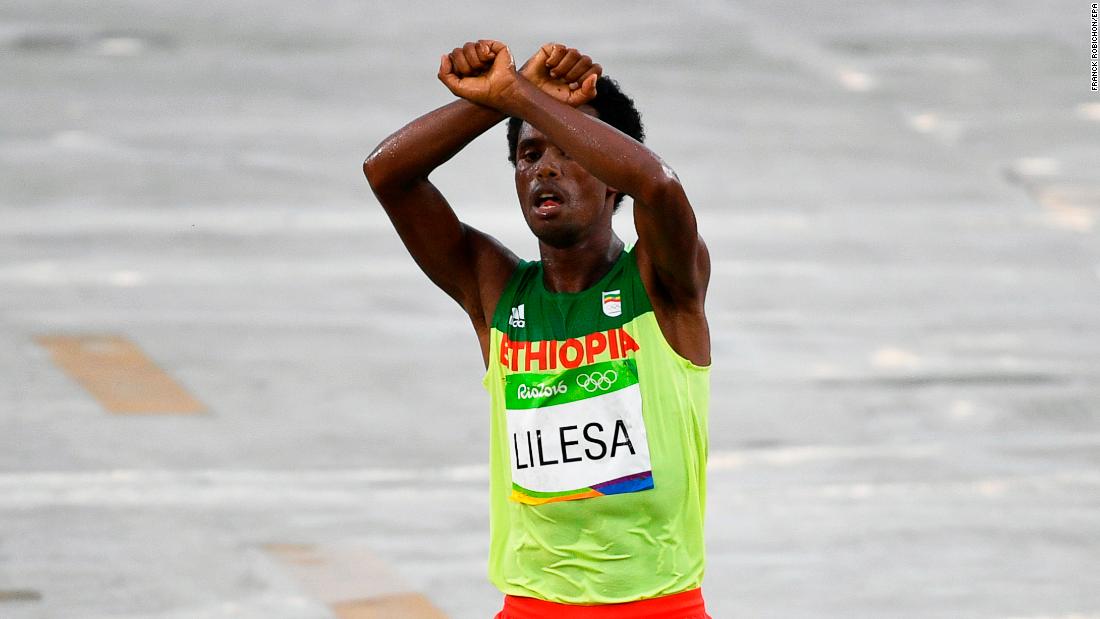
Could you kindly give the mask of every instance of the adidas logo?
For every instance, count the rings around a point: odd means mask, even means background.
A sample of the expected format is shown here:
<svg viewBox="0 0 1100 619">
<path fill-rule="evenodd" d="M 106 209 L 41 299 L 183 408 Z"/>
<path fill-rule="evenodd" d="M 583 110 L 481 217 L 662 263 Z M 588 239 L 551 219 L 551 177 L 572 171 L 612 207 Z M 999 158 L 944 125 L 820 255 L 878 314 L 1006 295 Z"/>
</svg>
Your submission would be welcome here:
<svg viewBox="0 0 1100 619">
<path fill-rule="evenodd" d="M 525 327 L 524 304 L 521 304 L 512 308 L 508 324 L 513 327 L 517 328 L 521 328 Z"/>
</svg>

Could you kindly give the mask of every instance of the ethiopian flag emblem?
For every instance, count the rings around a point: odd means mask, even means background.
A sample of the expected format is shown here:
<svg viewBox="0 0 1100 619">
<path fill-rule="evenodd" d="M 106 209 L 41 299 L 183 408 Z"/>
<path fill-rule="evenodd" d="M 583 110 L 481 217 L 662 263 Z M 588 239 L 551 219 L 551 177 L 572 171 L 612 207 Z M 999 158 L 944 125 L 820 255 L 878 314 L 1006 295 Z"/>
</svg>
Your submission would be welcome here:
<svg viewBox="0 0 1100 619">
<path fill-rule="evenodd" d="M 619 317 L 622 313 L 620 290 L 613 290 L 602 292 L 602 307 L 604 315 L 611 317 Z"/>
</svg>

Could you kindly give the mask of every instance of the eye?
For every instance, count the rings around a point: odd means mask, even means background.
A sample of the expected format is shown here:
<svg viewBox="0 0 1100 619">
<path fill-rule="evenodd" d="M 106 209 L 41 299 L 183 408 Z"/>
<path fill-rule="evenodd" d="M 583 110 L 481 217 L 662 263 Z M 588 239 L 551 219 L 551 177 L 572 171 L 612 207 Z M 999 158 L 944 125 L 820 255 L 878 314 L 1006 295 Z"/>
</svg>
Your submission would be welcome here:
<svg viewBox="0 0 1100 619">
<path fill-rule="evenodd" d="M 537 151 L 532 149 L 524 152 L 521 156 L 524 161 L 531 162 L 537 161 L 541 154 Z"/>
</svg>

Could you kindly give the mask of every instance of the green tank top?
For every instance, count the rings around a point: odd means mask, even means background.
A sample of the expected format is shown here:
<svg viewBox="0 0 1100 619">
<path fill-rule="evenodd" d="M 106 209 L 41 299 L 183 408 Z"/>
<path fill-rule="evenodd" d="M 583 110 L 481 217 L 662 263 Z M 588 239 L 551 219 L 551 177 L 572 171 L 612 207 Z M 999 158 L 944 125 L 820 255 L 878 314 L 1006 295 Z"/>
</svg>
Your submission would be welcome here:
<svg viewBox="0 0 1100 619">
<path fill-rule="evenodd" d="M 503 593 L 569 604 L 613 604 L 669 595 L 701 586 L 704 567 L 704 523 L 709 367 L 699 367 L 675 353 L 659 328 L 631 249 L 624 251 L 610 271 L 590 289 L 576 293 L 551 293 L 544 288 L 542 263 L 521 261 L 502 294 L 493 319 L 485 386 L 491 396 L 490 463 L 490 579 Z"/>
</svg>

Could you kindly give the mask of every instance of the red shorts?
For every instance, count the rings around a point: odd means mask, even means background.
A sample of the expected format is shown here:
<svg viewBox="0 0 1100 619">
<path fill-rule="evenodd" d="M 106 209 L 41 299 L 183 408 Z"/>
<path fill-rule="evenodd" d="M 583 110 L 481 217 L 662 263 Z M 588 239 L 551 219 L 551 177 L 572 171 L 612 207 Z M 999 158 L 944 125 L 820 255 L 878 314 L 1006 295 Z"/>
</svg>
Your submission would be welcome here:
<svg viewBox="0 0 1100 619">
<path fill-rule="evenodd" d="M 588 606 L 562 604 L 531 598 L 506 595 L 503 609 L 494 619 L 711 619 L 706 613 L 700 588 L 684 592 L 640 601 L 617 604 Z"/>
</svg>

